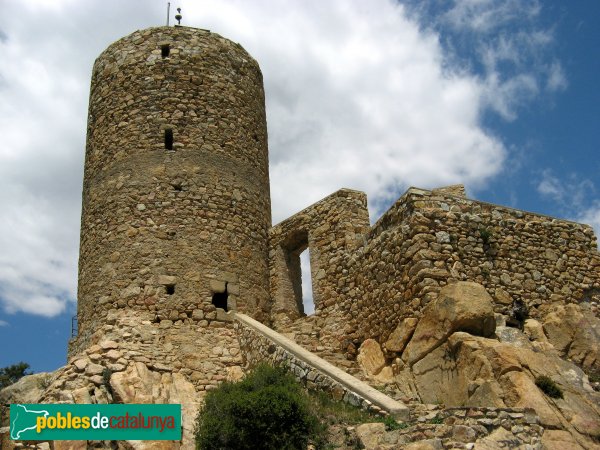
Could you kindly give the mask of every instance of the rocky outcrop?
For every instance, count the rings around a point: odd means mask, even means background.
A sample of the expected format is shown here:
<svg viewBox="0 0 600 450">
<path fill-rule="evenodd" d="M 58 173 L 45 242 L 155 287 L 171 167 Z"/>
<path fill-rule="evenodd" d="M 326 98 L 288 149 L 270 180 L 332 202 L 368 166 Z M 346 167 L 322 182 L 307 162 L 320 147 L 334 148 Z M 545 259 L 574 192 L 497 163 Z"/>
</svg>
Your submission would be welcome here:
<svg viewBox="0 0 600 450">
<path fill-rule="evenodd" d="M 568 304 L 566 305 L 554 305 L 543 321 L 543 329 L 550 343 L 561 353 L 589 372 L 600 374 L 600 320 L 590 312 L 588 305 Z"/>
<path fill-rule="evenodd" d="M 584 372 L 575 365 L 554 355 L 534 351 L 532 346 L 525 348 L 461 332 L 457 332 L 450 336 L 444 345 L 440 346 L 413 365 L 412 371 L 418 391 L 423 401 L 429 403 L 442 403 L 448 406 L 517 407 L 533 408 L 539 416 L 541 424 L 547 428 L 568 430 L 581 444 L 589 445 L 588 437 L 600 435 L 600 394 L 593 391 Z M 549 376 L 563 391 L 564 399 L 551 399 L 535 385 L 535 381 L 541 375 Z"/>
<path fill-rule="evenodd" d="M 26 376 L 23 377 L 13 384 L 8 386 L 0 391 L 0 427 L 9 427 L 9 405 L 13 403 L 37 403 L 43 395 L 45 390 L 54 378 L 54 374 L 45 372 Z M 0 445 L 0 449 L 9 448 Z"/>
<path fill-rule="evenodd" d="M 422 316 L 404 349 L 397 352 L 402 357 L 389 367 L 394 368 L 396 384 L 403 398 L 414 399 L 424 403 L 442 404 L 449 407 L 512 408 L 527 408 L 536 412 L 541 426 L 552 431 L 544 440 L 545 448 L 597 448 L 594 440 L 600 436 L 600 393 L 594 391 L 586 374 L 577 364 L 592 372 L 596 368 L 599 340 L 596 316 L 583 314 L 581 305 L 558 306 L 542 315 L 542 320 L 528 319 L 524 321 L 523 330 L 506 326 L 506 316 L 498 315 L 495 322 L 491 299 L 483 287 L 474 283 L 461 282 L 448 285 L 441 289 L 438 298 L 432 301 L 424 308 Z M 541 375 L 550 378 L 562 392 L 563 398 L 552 398 L 535 384 Z M 383 347 L 389 352 L 395 343 L 410 335 L 406 321 L 402 321 Z M 477 443 L 474 448 L 496 448 L 506 430 L 498 430 Z M 376 342 L 369 342 L 368 348 L 377 348 Z"/>
<path fill-rule="evenodd" d="M 484 288 L 480 284 L 469 282 L 457 282 L 446 286 L 440 290 L 438 298 L 427 305 L 410 341 L 402 355 L 403 360 L 411 366 L 444 343 L 448 336 L 457 331 L 464 331 L 474 335 L 487 337 L 494 334 L 495 322 L 492 299 Z"/>
<path fill-rule="evenodd" d="M 130 365 L 125 371 L 113 374 L 110 378 L 110 384 L 114 399 L 117 403 L 158 403 L 181 404 L 182 408 L 183 448 L 193 448 L 194 444 L 193 437 L 196 417 L 199 409 L 199 400 L 193 385 L 181 374 L 162 371 L 151 370 L 144 363 L 138 362 Z M 134 444 L 134 449 L 156 449 L 158 444 L 162 448 L 174 448 L 174 442 L 143 442 Z"/>
<path fill-rule="evenodd" d="M 29 375 L 23 377 L 13 384 L 8 386 L 0 391 L 0 404 L 23 403 L 35 403 L 40 399 L 44 392 L 51 382 L 54 374 L 43 372 Z"/>
</svg>

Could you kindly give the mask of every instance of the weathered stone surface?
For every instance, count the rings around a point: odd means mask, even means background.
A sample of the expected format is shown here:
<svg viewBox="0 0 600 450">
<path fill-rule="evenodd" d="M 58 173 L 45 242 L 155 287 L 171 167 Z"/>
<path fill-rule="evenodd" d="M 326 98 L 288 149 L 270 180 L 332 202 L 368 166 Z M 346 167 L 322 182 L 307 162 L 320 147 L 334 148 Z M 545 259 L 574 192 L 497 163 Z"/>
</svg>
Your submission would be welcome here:
<svg viewBox="0 0 600 450">
<path fill-rule="evenodd" d="M 193 386 L 182 374 L 151 371 L 142 363 L 136 363 L 131 365 L 123 372 L 112 374 L 110 382 L 116 400 L 123 403 L 182 403 L 182 414 L 183 440 L 184 446 L 193 447 L 193 433 L 196 417 L 199 407 L 199 397 Z"/>
<path fill-rule="evenodd" d="M 227 381 L 232 382 L 237 382 L 243 379 L 244 377 L 244 373 L 241 367 L 239 366 L 230 366 L 232 367 L 227 367 Z"/>
<path fill-rule="evenodd" d="M 539 353 L 534 350 L 458 332 L 452 335 L 445 344 L 439 347 L 413 366 L 415 381 L 421 397 L 425 402 L 440 402 L 449 406 L 460 405 L 533 408 L 540 418 L 541 424 L 553 428 L 567 428 L 571 433 L 594 436 L 600 433 L 600 396 L 591 389 L 581 369 L 551 353 Z M 560 386 L 564 394 L 564 400 L 554 400 L 546 396 L 535 384 L 535 378 L 541 375 L 548 376 Z"/>
<path fill-rule="evenodd" d="M 405 450 L 442 450 L 443 448 L 442 441 L 439 439 L 428 439 L 415 442 L 411 443 L 404 446 Z"/>
<path fill-rule="evenodd" d="M 512 406 L 533 408 L 539 416 L 542 425 L 555 428 L 561 426 L 561 421 L 555 409 L 550 405 L 549 401 L 544 395 L 536 386 L 533 379 L 523 372 L 512 371 L 507 373 L 500 378 L 500 383 L 502 387 L 506 403 Z"/>
<path fill-rule="evenodd" d="M 532 340 L 540 342 L 547 342 L 548 340 L 544 332 L 543 325 L 538 321 L 534 319 L 527 319 L 524 324 L 524 331 L 527 336 Z"/>
<path fill-rule="evenodd" d="M 88 358 L 82 358 L 74 361 L 73 365 L 75 366 L 78 371 L 84 371 L 86 367 L 89 363 L 90 362 Z"/>
<path fill-rule="evenodd" d="M 53 441 L 54 450 L 87 450 L 87 441 L 71 441 L 64 440 L 60 441 Z"/>
<path fill-rule="evenodd" d="M 403 360 L 411 365 L 422 358 L 428 353 L 440 345 L 454 332 L 463 331 L 480 336 L 491 336 L 495 329 L 495 321 L 491 298 L 485 289 L 480 284 L 469 282 L 458 282 L 446 286 L 440 290 L 437 300 L 427 305 L 413 335 L 402 356 Z"/>
<path fill-rule="evenodd" d="M 388 351 L 397 352 L 402 352 L 412 336 L 419 320 L 415 318 L 405 318 L 396 328 L 392 333 L 384 345 Z"/>
<path fill-rule="evenodd" d="M 104 350 L 108 350 L 115 349 L 119 348 L 119 344 L 115 341 L 111 340 L 105 340 L 100 343 L 100 347 Z"/>
<path fill-rule="evenodd" d="M 5 450 L 13 450 L 14 448 L 14 443 L 15 442 L 10 439 L 10 428 L 8 427 L 0 427 L 0 449 Z"/>
<path fill-rule="evenodd" d="M 356 433 L 359 440 L 362 445 L 365 449 L 376 449 L 380 443 L 385 433 L 385 425 L 382 423 L 366 423 L 359 425 L 356 429 Z"/>
<path fill-rule="evenodd" d="M 104 366 L 100 365 L 100 364 L 91 363 L 86 366 L 85 371 L 86 374 L 92 376 L 97 375 L 101 375 L 105 369 Z"/>
<path fill-rule="evenodd" d="M 377 382 L 385 384 L 392 383 L 394 380 L 394 374 L 393 370 L 391 366 L 386 366 L 381 369 L 379 373 L 373 376 L 373 379 Z"/>
<path fill-rule="evenodd" d="M 501 450 L 507 448 L 521 448 L 521 441 L 517 438 L 509 431 L 502 427 L 499 427 L 488 436 L 476 441 L 473 450 Z"/>
<path fill-rule="evenodd" d="M 23 377 L 15 383 L 1 390 L 0 391 L 0 404 L 21 403 L 37 403 L 52 380 L 52 373 L 41 372 L 36 374 L 25 376 Z"/>
<path fill-rule="evenodd" d="M 588 308 L 584 310 L 581 306 L 574 304 L 555 305 L 543 321 L 543 328 L 549 341 L 557 350 L 588 370 L 600 371 L 600 319 L 591 314 Z"/>
<path fill-rule="evenodd" d="M 562 430 L 545 430 L 544 434 L 542 438 L 542 450 L 583 450 L 583 447 L 578 444 L 577 442 L 569 432 Z"/>
<path fill-rule="evenodd" d="M 385 365 L 385 358 L 378 342 L 373 339 L 366 339 L 361 345 L 358 352 L 357 361 L 364 372 L 366 376 L 373 376 L 379 373 Z"/>
</svg>

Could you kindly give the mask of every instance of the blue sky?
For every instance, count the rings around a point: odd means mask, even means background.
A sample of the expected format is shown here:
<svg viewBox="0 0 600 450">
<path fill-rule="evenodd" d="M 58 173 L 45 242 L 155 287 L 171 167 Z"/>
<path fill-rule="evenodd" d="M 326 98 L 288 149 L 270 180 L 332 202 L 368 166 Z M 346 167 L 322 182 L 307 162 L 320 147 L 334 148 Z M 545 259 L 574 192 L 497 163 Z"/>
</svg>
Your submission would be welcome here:
<svg viewBox="0 0 600 450">
<path fill-rule="evenodd" d="M 600 2 L 593 0 L 571 2 L 523 0 L 437 0 L 413 1 L 371 0 L 291 1 L 181 0 L 185 25 L 210 29 L 240 43 L 260 62 L 266 85 L 274 224 L 343 186 L 366 191 L 373 220 L 410 185 L 429 188 L 460 182 L 465 183 L 470 197 L 588 223 L 600 230 L 599 86 Z M 137 1 L 7 0 L 0 3 L 0 123 L 4 144 L 0 150 L 0 324 L 0 367 L 26 360 L 35 371 L 53 370 L 64 364 L 75 305 L 82 175 L 89 77 L 94 59 L 109 43 L 137 29 L 163 24 L 166 9 L 164 1 Z"/>
</svg>

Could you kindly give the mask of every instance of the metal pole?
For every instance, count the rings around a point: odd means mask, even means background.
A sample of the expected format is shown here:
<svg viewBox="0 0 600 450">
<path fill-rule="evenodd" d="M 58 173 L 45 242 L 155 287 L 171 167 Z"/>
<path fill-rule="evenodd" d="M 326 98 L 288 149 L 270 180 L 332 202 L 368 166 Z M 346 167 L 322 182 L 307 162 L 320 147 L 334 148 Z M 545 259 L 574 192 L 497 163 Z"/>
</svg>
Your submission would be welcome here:
<svg viewBox="0 0 600 450">
<path fill-rule="evenodd" d="M 167 15 L 167 21 L 166 25 L 169 26 L 170 12 L 170 2 L 168 2 Z"/>
</svg>

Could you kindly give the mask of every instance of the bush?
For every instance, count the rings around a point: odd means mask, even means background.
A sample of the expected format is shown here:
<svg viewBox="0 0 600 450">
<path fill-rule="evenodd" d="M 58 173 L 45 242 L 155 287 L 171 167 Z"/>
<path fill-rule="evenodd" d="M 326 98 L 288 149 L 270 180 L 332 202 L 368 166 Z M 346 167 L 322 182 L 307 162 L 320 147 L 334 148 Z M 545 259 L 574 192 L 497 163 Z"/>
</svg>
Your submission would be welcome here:
<svg viewBox="0 0 600 450">
<path fill-rule="evenodd" d="M 536 378 L 535 383 L 547 396 L 554 398 L 558 398 L 562 399 L 563 395 L 562 391 L 559 387 L 553 380 L 546 376 L 540 376 Z"/>
<path fill-rule="evenodd" d="M 31 368 L 28 363 L 20 362 L 20 363 L 2 368 L 0 368 L 0 390 L 16 382 L 21 378 L 27 375 L 31 375 L 33 373 L 27 369 Z"/>
<path fill-rule="evenodd" d="M 320 426 L 316 417 L 311 413 L 307 396 L 296 380 L 281 369 L 273 368 L 267 365 L 260 365 L 243 380 L 237 383 L 226 382 L 207 394 L 204 407 L 198 415 L 196 434 L 196 447 L 201 450 L 218 449 L 305 449 L 309 441 L 318 438 Z"/>
<path fill-rule="evenodd" d="M 396 421 L 393 417 L 388 415 L 384 417 L 381 421 L 383 422 L 385 426 L 387 431 L 393 431 L 401 429 L 405 429 L 409 425 L 403 422 L 401 423 Z"/>
</svg>

